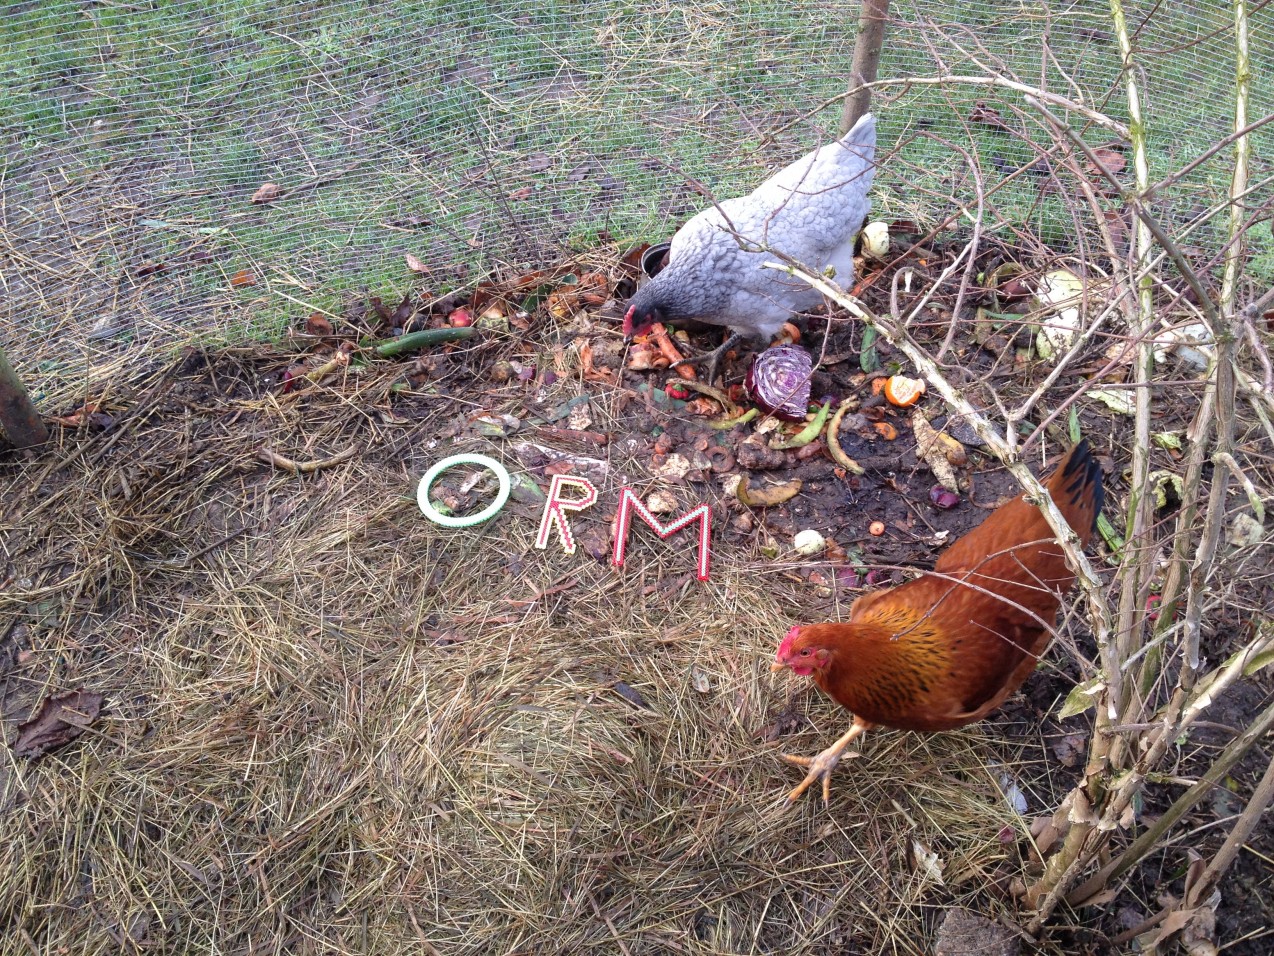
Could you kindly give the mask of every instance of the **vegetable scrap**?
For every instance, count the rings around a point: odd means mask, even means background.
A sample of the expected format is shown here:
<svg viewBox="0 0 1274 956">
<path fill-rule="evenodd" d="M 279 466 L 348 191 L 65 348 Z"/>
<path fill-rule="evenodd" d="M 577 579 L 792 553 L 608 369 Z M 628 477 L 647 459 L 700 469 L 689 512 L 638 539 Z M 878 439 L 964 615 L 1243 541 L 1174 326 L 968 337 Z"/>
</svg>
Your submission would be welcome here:
<svg viewBox="0 0 1274 956">
<path fill-rule="evenodd" d="M 813 364 L 810 355 L 802 348 L 792 345 L 781 345 L 769 348 L 756 357 L 745 381 L 745 387 L 759 407 L 766 412 L 788 421 L 804 421 L 810 398 Z"/>
</svg>

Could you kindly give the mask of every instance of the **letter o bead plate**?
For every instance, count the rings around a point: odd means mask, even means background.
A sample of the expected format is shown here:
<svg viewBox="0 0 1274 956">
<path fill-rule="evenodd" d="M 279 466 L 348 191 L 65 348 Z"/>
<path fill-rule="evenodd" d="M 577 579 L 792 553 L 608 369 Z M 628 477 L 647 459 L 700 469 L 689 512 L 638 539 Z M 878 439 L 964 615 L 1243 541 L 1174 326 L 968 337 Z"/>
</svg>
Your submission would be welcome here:
<svg viewBox="0 0 1274 956">
<path fill-rule="evenodd" d="M 421 510 L 428 519 L 439 525 L 449 528 L 462 528 L 474 526 L 492 518 L 503 508 L 511 493 L 511 479 L 508 471 L 501 463 L 487 456 L 476 454 L 458 454 L 439 461 L 426 472 L 418 485 L 417 502 Z M 433 484 L 441 473 L 453 467 L 466 464 L 484 467 L 496 475 L 499 485 L 496 497 L 489 506 L 477 514 L 465 516 L 443 515 L 431 502 L 429 493 Z"/>
</svg>

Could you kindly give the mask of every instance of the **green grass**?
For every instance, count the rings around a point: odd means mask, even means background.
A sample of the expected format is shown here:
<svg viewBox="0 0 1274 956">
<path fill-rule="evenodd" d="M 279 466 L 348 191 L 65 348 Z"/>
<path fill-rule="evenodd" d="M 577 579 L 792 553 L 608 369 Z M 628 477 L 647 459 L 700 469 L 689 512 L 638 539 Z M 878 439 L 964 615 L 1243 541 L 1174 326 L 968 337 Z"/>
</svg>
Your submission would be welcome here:
<svg viewBox="0 0 1274 956">
<path fill-rule="evenodd" d="M 56 0 L 0 15 L 0 112 L 7 116 L 5 185 L 34 223 L 56 219 L 40 186 L 50 174 L 87 188 L 110 213 L 122 271 L 172 251 L 172 237 L 136 224 L 143 217 L 227 231 L 218 269 L 196 270 L 168 292 L 183 299 L 223 291 L 223 276 L 249 265 L 305 277 L 307 301 L 331 309 L 345 292 L 367 286 L 389 295 L 410 283 L 401 252 L 482 271 L 501 261 L 526 262 L 522 231 L 577 249 L 594 243 L 599 228 L 619 237 L 662 238 L 702 199 L 668 210 L 684 175 L 699 178 L 723 196 L 751 188 L 770 164 L 799 155 L 836 122 L 838 110 L 787 132 L 778 148 L 758 149 L 764 134 L 841 90 L 855 30 L 842 4 L 770 0 L 682 5 L 631 2 L 408 2 L 389 5 L 251 0 L 102 5 Z M 1162 5 L 1137 38 L 1143 49 L 1179 48 L 1144 58 L 1153 172 L 1162 176 L 1227 131 L 1233 81 L 1227 34 L 1228 4 Z M 1014 1 L 893 5 L 904 22 L 927 16 L 987 63 L 995 56 L 1031 83 L 1040 81 L 1042 12 Z M 1120 118 L 1125 112 L 1104 2 L 1068 6 L 1051 28 L 1052 54 L 1088 96 Z M 932 198 L 964 170 L 960 157 L 931 140 L 911 137 L 878 176 L 879 208 L 946 205 Z M 882 146 L 925 121 L 932 132 L 968 142 L 959 123 L 985 91 L 913 91 L 882 110 Z M 977 73 L 956 47 L 927 27 L 891 31 L 881 75 L 933 74 L 930 40 L 954 72 Z M 1027 182 L 996 197 L 1001 216 L 1065 244 L 1069 223 L 1055 200 L 1041 203 L 1036 185 Z M 1031 159 L 1030 151 L 1001 134 L 975 127 L 972 144 L 984 161 L 1011 168 Z M 357 168 L 272 208 L 251 207 L 247 199 L 265 180 L 289 187 L 352 165 Z M 1270 13 L 1260 13 L 1253 39 L 1257 81 L 1254 115 L 1274 109 L 1267 87 Z M 1222 194 L 1225 164 L 1215 163 L 1184 184 L 1173 200 L 1188 205 Z M 1047 86 L 1068 93 L 1069 81 L 1050 65 Z M 408 234 L 385 225 L 415 219 L 433 222 Z M 541 152 L 553 159 L 547 169 L 531 169 L 528 158 Z M 301 309 L 279 299 L 279 325 Z M 532 185 L 530 198 L 505 202 L 505 195 Z M 453 238 L 471 236 L 479 224 L 480 249 Z M 146 294 L 163 298 L 163 283 L 155 280 Z M 570 176 L 583 163 L 592 168 L 584 180 Z"/>
</svg>

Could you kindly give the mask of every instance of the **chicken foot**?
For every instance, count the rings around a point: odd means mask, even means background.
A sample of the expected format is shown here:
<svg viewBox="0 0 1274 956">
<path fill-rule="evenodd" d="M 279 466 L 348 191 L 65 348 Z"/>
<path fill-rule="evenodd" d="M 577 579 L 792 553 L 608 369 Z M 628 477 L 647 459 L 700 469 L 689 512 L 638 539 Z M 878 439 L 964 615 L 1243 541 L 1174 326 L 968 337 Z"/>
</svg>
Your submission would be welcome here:
<svg viewBox="0 0 1274 956">
<path fill-rule="evenodd" d="M 706 352 L 700 355 L 686 358 L 674 363 L 669 367 L 674 368 L 683 365 L 695 365 L 707 359 L 711 362 L 708 368 L 707 383 L 711 385 L 716 378 L 720 361 L 728 350 L 738 344 L 744 337 L 738 333 L 733 333 L 726 337 L 718 348 L 710 352 Z"/>
<path fill-rule="evenodd" d="M 855 717 L 851 728 L 829 747 L 815 757 L 809 758 L 780 753 L 782 759 L 794 765 L 808 768 L 808 773 L 805 779 L 787 795 L 784 805 L 785 809 L 793 804 L 814 782 L 821 780 L 825 805 L 830 801 L 830 775 L 844 755 L 845 749 L 856 739 L 872 728 L 872 724 Z M 851 757 L 859 755 L 854 752 Z"/>
</svg>

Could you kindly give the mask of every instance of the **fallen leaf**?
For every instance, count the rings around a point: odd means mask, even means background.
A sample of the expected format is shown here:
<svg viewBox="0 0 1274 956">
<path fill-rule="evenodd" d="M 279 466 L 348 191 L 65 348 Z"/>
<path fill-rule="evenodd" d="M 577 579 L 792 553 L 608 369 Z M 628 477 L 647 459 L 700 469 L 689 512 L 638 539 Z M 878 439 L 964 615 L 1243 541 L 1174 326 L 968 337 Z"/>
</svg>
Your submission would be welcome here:
<svg viewBox="0 0 1274 956">
<path fill-rule="evenodd" d="M 628 702 L 640 708 L 650 710 L 650 706 L 639 692 L 629 685 L 623 682 L 617 682 L 612 686 L 616 692 Z"/>
<path fill-rule="evenodd" d="M 329 336 L 333 334 L 334 330 L 331 322 L 320 313 L 316 312 L 307 317 L 305 328 L 307 334 L 319 336 Z"/>
<path fill-rule="evenodd" d="M 865 373 L 870 373 L 877 370 L 880 366 L 880 361 L 875 344 L 878 334 L 874 326 L 868 326 L 863 333 L 859 362 L 861 370 Z"/>
<path fill-rule="evenodd" d="M 273 201 L 279 198 L 282 194 L 282 189 L 276 184 L 268 182 L 260 186 L 254 193 L 250 201 L 255 204 L 265 204 Z"/>
<path fill-rule="evenodd" d="M 135 269 L 135 275 L 140 278 L 145 277 L 165 271 L 168 267 L 166 263 L 162 262 L 156 262 L 152 260 L 147 260 Z"/>
<path fill-rule="evenodd" d="M 969 116 L 969 122 L 1001 130 L 1009 130 L 999 111 L 987 105 L 986 101 L 978 100 Z"/>
<path fill-rule="evenodd" d="M 692 685 L 695 690 L 700 693 L 708 693 L 710 689 L 710 684 L 708 674 L 696 665 L 692 665 Z"/>
<path fill-rule="evenodd" d="M 94 692 L 79 690 L 56 697 L 46 698 L 35 715 L 18 727 L 18 735 L 12 746 L 16 756 L 35 759 L 76 739 L 99 715 L 103 699 L 102 695 Z"/>
<path fill-rule="evenodd" d="M 1238 548 L 1255 548 L 1263 542 L 1265 530 L 1263 523 L 1247 512 L 1240 512 L 1235 515 L 1227 534 L 1227 538 L 1230 544 Z"/>
<path fill-rule="evenodd" d="M 1101 677 L 1094 677 L 1077 685 L 1069 692 L 1065 701 L 1057 716 L 1058 721 L 1083 713 L 1095 704 L 1096 697 L 1106 686 Z"/>
<path fill-rule="evenodd" d="M 525 186 L 511 192 L 507 195 L 507 199 L 516 201 L 530 198 L 534 191 L 532 186 Z"/>
<path fill-rule="evenodd" d="M 916 870 L 930 880 L 943 886 L 943 869 L 944 865 L 937 853 L 932 851 L 922 842 L 913 838 L 912 843 L 912 860 Z"/>
<path fill-rule="evenodd" d="M 1126 168 L 1126 159 L 1121 152 L 1107 148 L 1098 148 L 1093 151 L 1093 155 L 1101 166 L 1112 175 L 1118 175 Z M 1097 167 L 1090 163 L 1087 168 L 1090 173 L 1099 173 Z"/>
<path fill-rule="evenodd" d="M 417 257 L 410 253 L 405 253 L 406 266 L 412 271 L 424 274 L 430 271 L 426 265 Z"/>
<path fill-rule="evenodd" d="M 528 159 L 527 165 L 527 169 L 532 172 L 538 172 L 546 170 L 552 165 L 552 158 L 546 153 L 541 151 L 531 155 Z"/>
<path fill-rule="evenodd" d="M 1135 405 L 1131 392 L 1105 389 L 1091 389 L 1086 393 L 1088 397 L 1098 400 L 1104 404 L 1113 411 L 1119 414 L 1130 416 L 1135 414 Z"/>
<path fill-rule="evenodd" d="M 1075 767 L 1084 753 L 1086 740 L 1086 734 L 1075 733 L 1077 734 L 1068 734 L 1056 740 L 1050 745 L 1055 756 L 1062 765 L 1068 767 Z"/>
<path fill-rule="evenodd" d="M 245 269 L 237 272 L 230 278 L 231 286 L 237 288 L 254 286 L 256 283 L 256 277 L 251 271 Z"/>
</svg>

